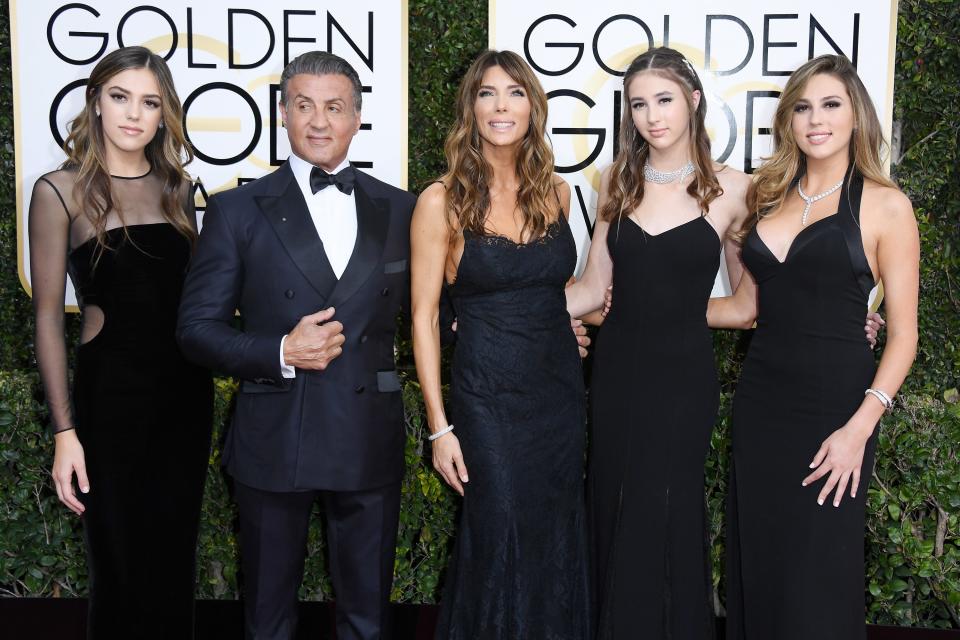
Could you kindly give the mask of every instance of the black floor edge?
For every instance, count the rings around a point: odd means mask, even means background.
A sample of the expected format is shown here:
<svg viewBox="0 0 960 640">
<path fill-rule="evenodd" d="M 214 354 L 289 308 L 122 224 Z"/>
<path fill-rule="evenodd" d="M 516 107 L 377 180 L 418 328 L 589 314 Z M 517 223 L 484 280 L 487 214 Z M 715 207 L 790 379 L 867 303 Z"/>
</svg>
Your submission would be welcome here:
<svg viewBox="0 0 960 640">
<path fill-rule="evenodd" d="M 84 627 L 86 615 L 86 600 L 75 598 L 8 598 L 0 598 L 0 638 L 12 640 L 46 638 L 61 640 L 84 640 Z M 240 602 L 231 600 L 200 600 L 196 605 L 197 631 L 195 640 L 240 640 L 242 636 L 242 624 Z M 419 605 L 395 604 L 393 609 L 394 623 L 394 640 L 432 640 L 438 612 L 436 605 Z M 298 640 L 335 640 L 333 628 L 333 607 L 330 603 L 301 603 Z M 867 640 L 960 640 L 960 630 L 949 631 L 867 625 Z M 722 620 L 718 620 L 719 640 L 723 640 Z"/>
</svg>

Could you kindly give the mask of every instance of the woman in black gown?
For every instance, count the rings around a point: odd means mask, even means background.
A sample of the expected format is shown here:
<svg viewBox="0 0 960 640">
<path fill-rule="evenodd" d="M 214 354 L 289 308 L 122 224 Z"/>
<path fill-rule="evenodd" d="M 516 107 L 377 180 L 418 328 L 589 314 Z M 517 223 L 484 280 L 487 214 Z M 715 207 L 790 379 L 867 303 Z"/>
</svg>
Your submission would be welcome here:
<svg viewBox="0 0 960 640">
<path fill-rule="evenodd" d="M 713 637 L 712 581 L 707 551 L 704 494 L 704 466 L 720 398 L 706 308 L 721 260 L 721 238 L 744 222 L 747 178 L 743 173 L 713 163 L 705 125 L 706 100 L 697 74 L 681 53 L 668 48 L 653 48 L 636 58 L 625 72 L 623 117 L 618 157 L 602 177 L 598 214 L 586 269 L 580 281 L 568 289 L 568 309 L 574 318 L 600 306 L 612 278 L 614 304 L 598 335 L 591 386 L 592 424 L 588 492 L 599 639 L 701 640 Z M 741 272 L 735 245 L 726 252 L 728 270 L 735 284 Z"/>
<path fill-rule="evenodd" d="M 456 547 L 445 582 L 437 639 L 582 640 L 589 637 L 583 486 L 585 415 L 582 371 L 564 300 L 564 286 L 576 266 L 576 248 L 566 220 L 570 197 L 569 187 L 553 173 L 553 156 L 545 140 L 546 96 L 528 65 L 515 53 L 486 51 L 475 61 L 459 86 L 457 120 L 445 144 L 449 172 L 420 195 L 411 226 L 414 351 L 433 441 L 433 463 L 447 482 L 463 496 Z M 446 279 L 457 316 L 457 344 L 452 367 L 451 408 L 457 431 L 448 422 L 441 398 L 438 300 Z"/>
<path fill-rule="evenodd" d="M 919 237 L 910 202 L 884 174 L 880 158 L 882 138 L 876 112 L 853 66 L 843 57 L 821 56 L 795 70 L 782 93 L 773 124 L 774 153 L 756 173 L 747 204 L 757 215 L 743 232 L 743 260 L 749 272 L 732 298 L 711 301 L 708 313 L 711 326 L 749 326 L 759 317 L 736 393 L 733 411 L 733 459 L 729 497 L 727 637 L 731 640 L 853 640 L 865 638 L 863 543 L 866 491 L 872 471 L 876 424 L 908 372 L 916 351 Z M 879 278 L 884 284 L 888 339 L 879 367 L 862 337 L 863 315 L 871 288 Z"/>
<path fill-rule="evenodd" d="M 34 186 L 29 215 L 30 256 L 36 324 L 37 357 L 48 402 L 56 446 L 52 473 L 59 499 L 83 519 L 89 571 L 88 638 L 192 638 L 195 549 L 212 420 L 212 386 L 209 373 L 185 361 L 173 339 L 181 287 L 197 232 L 190 183 L 182 165 L 190 156 L 182 128 L 182 110 L 164 59 L 139 46 L 108 53 L 95 67 L 89 79 L 84 110 L 72 121 L 65 148 L 68 158 L 60 170 L 42 176 Z M 77 349 L 71 404 L 62 311 L 67 273 L 75 286 L 82 315 L 81 343 Z"/>
</svg>

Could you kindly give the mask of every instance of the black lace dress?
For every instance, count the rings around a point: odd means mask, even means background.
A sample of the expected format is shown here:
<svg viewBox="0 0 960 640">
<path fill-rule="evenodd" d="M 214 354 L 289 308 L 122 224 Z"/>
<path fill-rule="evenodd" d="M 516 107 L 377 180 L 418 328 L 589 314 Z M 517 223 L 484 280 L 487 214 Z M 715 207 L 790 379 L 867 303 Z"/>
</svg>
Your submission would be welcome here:
<svg viewBox="0 0 960 640">
<path fill-rule="evenodd" d="M 449 289 L 458 319 L 457 344 L 452 366 L 451 409 L 470 479 L 466 485 L 455 552 L 449 568 L 436 638 L 458 640 L 582 640 L 589 637 L 584 501 L 585 402 L 581 363 L 565 306 L 564 286 L 576 265 L 576 246 L 562 214 L 542 238 L 522 246 L 502 237 L 464 234 L 465 244 L 456 281 Z"/>
</svg>

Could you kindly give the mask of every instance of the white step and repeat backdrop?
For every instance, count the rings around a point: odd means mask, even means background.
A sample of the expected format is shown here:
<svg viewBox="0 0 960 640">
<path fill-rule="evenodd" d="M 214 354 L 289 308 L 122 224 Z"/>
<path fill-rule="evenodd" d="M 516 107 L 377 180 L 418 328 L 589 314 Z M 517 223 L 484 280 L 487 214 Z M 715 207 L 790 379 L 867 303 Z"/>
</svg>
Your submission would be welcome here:
<svg viewBox="0 0 960 640">
<path fill-rule="evenodd" d="M 346 58 L 357 70 L 364 88 L 362 129 L 353 142 L 349 159 L 382 180 L 406 188 L 407 173 L 407 1 L 356 0 L 351 3 L 287 0 L 273 2 L 225 0 L 171 0 L 156 4 L 142 4 L 133 0 L 90 0 L 81 3 L 49 0 L 9 0 L 14 100 L 19 265 L 21 282 L 31 292 L 26 218 L 33 183 L 41 175 L 57 167 L 65 159 L 60 147 L 70 121 L 80 111 L 88 73 L 104 54 L 124 45 L 144 45 L 167 59 L 186 112 L 186 128 L 197 157 L 187 169 L 197 182 L 196 202 L 201 211 L 209 195 L 270 172 L 288 157 L 290 150 L 278 116 L 279 76 L 287 61 L 310 49 L 327 50 Z M 76 299 L 69 285 L 65 305 L 75 311 Z"/>
<path fill-rule="evenodd" d="M 892 117 L 893 80 L 897 0 L 808 0 L 799 4 L 796 0 L 730 0 L 720 3 L 698 0 L 643 2 L 623 0 L 554 0 L 549 3 L 489 0 L 489 47 L 514 50 L 524 57 L 538 75 L 550 99 L 548 127 L 559 171 L 573 188 L 571 225 L 577 238 L 582 269 L 596 212 L 597 191 L 602 169 L 612 162 L 621 109 L 623 72 L 633 58 L 651 46 L 667 45 L 684 53 L 698 71 L 708 100 L 708 126 L 716 160 L 748 172 L 770 151 L 769 129 L 777 98 L 791 71 L 808 59 L 826 53 L 844 53 L 855 65 L 874 101 L 889 140 Z M 722 296 L 730 290 L 722 269 L 713 293 Z"/>
<path fill-rule="evenodd" d="M 9 0 L 13 70 L 20 278 L 27 292 L 31 291 L 26 223 L 31 187 L 36 178 L 63 162 L 60 147 L 69 120 L 80 110 L 87 73 L 105 53 L 123 45 L 144 44 L 167 59 L 186 109 L 186 127 L 198 158 L 187 168 L 198 182 L 197 203 L 201 210 L 208 195 L 260 176 L 278 166 L 290 153 L 277 108 L 279 74 L 287 60 L 308 49 L 325 49 L 347 58 L 357 69 L 365 88 L 362 130 L 353 143 L 350 159 L 389 183 L 407 186 L 407 1 L 360 0 L 335 4 L 304 0 L 281 0 L 277 3 L 173 0 L 161 5 L 142 5 L 130 0 L 100 0 L 74 4 L 56 0 Z M 792 69 L 817 54 L 840 52 L 855 63 L 876 105 L 888 137 L 891 123 L 897 0 L 810 0 L 801 7 L 795 1 L 771 0 L 761 5 L 747 0 L 728 0 L 721 9 L 706 0 L 640 3 L 617 0 L 531 2 L 489 0 L 489 43 L 492 48 L 517 50 L 537 72 L 550 98 L 549 129 L 558 168 L 574 189 L 572 221 L 582 267 L 589 245 L 601 169 L 612 161 L 621 105 L 622 73 L 632 58 L 650 46 L 667 45 L 683 51 L 701 75 L 708 102 L 708 125 L 716 159 L 748 172 L 769 152 L 769 126 L 778 94 Z M 713 293 L 728 291 L 722 270 Z M 73 291 L 68 287 L 66 306 L 76 309 Z"/>
</svg>

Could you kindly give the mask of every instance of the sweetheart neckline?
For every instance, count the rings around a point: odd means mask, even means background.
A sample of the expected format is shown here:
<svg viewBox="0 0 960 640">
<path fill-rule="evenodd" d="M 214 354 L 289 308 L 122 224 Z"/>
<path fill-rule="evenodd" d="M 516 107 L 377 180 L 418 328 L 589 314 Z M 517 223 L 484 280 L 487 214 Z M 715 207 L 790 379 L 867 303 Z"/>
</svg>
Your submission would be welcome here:
<svg viewBox="0 0 960 640">
<path fill-rule="evenodd" d="M 767 253 L 777 264 L 782 265 L 788 261 L 798 238 L 807 231 L 815 227 L 820 223 L 824 221 L 833 219 L 837 216 L 839 212 L 823 217 L 802 228 L 793 238 L 788 246 L 783 260 L 779 259 L 760 234 L 758 226 L 754 226 L 754 234 L 757 238 L 763 248 Z"/>
</svg>

